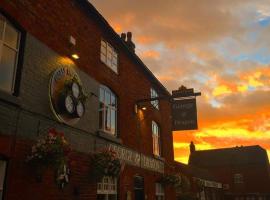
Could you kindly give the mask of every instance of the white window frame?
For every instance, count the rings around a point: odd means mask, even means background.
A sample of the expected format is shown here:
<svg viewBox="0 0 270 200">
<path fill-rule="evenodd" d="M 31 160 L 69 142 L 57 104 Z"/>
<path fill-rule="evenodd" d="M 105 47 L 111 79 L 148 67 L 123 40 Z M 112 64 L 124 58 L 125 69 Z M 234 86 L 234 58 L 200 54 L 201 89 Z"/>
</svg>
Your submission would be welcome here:
<svg viewBox="0 0 270 200">
<path fill-rule="evenodd" d="M 101 181 L 97 183 L 97 194 L 100 195 L 104 195 L 104 199 L 107 200 L 108 200 L 110 195 L 114 195 L 115 196 L 115 200 L 117 199 L 117 178 L 108 176 L 104 176 Z"/>
<path fill-rule="evenodd" d="M 160 128 L 158 124 L 154 121 L 152 121 L 152 135 L 153 141 L 152 139 L 153 143 L 153 153 L 155 156 L 159 156 L 160 158 L 161 154 L 161 150 L 160 137 Z"/>
<path fill-rule="evenodd" d="M 2 37 L 0 37 L 0 63 L 1 65 L 1 60 L 4 46 L 8 48 L 13 51 L 15 51 L 16 55 L 15 61 L 14 63 L 13 76 L 11 84 L 11 90 L 8 91 L 0 88 L 1 91 L 4 91 L 8 93 L 13 94 L 15 89 L 15 84 L 16 76 L 18 61 L 19 50 L 21 37 L 21 32 L 15 27 L 12 24 L 7 18 L 0 13 L 0 20 L 2 19 L 4 23 L 3 28 Z M 17 47 L 15 48 L 8 44 L 5 40 L 5 35 L 7 26 L 9 26 L 15 30 L 18 34 L 17 43 Z M 1 70 L 0 72 L 1 74 Z"/>
<path fill-rule="evenodd" d="M 104 132 L 114 136 L 117 136 L 117 96 L 107 87 L 103 85 L 100 86 L 99 95 L 99 121 L 99 129 Z M 114 129 L 112 129 L 112 124 L 111 120 L 113 111 L 115 114 L 115 118 Z M 106 103 L 106 94 L 109 95 L 110 100 L 109 104 L 107 101 Z M 112 101 L 114 97 L 115 101 L 115 105 L 112 105 Z M 100 116 L 102 111 L 102 120 Z M 108 122 L 110 126 L 106 126 L 108 125 Z M 103 95 L 101 94 L 102 92 L 103 94 Z M 103 107 L 100 106 L 103 105 Z"/>
<path fill-rule="evenodd" d="M 6 160 L 0 159 L 0 200 L 2 200 L 3 199 L 4 189 L 5 180 L 7 167 L 7 162 Z"/>
<path fill-rule="evenodd" d="M 159 97 L 158 93 L 157 92 L 154 88 L 150 88 L 150 94 L 151 98 L 155 98 Z M 158 110 L 159 110 L 159 100 L 155 100 L 151 101 L 152 106 Z"/>
<path fill-rule="evenodd" d="M 240 184 L 244 182 L 243 179 L 243 175 L 239 173 L 235 173 L 237 174 L 234 174 L 234 183 L 236 184 Z"/>
<path fill-rule="evenodd" d="M 118 74 L 118 54 L 117 52 L 112 45 L 103 39 L 101 39 L 100 59 L 104 64 L 105 64 L 112 70 L 116 73 Z"/>
<path fill-rule="evenodd" d="M 156 182 L 155 185 L 155 194 L 156 198 L 154 199 L 159 200 L 165 200 L 165 196 L 164 185 L 160 184 L 162 183 Z"/>
</svg>

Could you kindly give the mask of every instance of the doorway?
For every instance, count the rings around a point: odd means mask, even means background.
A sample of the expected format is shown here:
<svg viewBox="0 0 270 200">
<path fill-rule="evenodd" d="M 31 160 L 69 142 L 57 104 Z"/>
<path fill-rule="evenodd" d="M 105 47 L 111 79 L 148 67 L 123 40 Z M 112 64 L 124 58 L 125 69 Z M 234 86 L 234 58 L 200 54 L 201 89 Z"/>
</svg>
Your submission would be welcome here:
<svg viewBox="0 0 270 200">
<path fill-rule="evenodd" d="M 134 188 L 135 200 L 143 200 L 145 199 L 144 188 L 144 178 L 140 176 L 134 176 Z"/>
</svg>

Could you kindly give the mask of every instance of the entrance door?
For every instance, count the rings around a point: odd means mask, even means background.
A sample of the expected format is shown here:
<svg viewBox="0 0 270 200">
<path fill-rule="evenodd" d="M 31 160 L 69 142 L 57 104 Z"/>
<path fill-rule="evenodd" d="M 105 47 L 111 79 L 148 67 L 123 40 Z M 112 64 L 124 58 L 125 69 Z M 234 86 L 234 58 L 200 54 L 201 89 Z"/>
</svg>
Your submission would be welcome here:
<svg viewBox="0 0 270 200">
<path fill-rule="evenodd" d="M 144 200 L 144 178 L 139 176 L 134 176 L 134 186 L 135 200 Z"/>
</svg>

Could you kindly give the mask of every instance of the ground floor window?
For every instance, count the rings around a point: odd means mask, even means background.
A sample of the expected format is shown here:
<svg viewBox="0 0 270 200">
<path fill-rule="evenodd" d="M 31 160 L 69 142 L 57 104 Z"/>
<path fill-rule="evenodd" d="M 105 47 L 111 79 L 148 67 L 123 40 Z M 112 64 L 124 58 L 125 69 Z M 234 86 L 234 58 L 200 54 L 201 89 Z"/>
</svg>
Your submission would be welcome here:
<svg viewBox="0 0 270 200">
<path fill-rule="evenodd" d="M 160 183 L 156 183 L 155 185 L 156 187 L 156 200 L 165 200 L 164 186 Z"/>
<path fill-rule="evenodd" d="M 4 160 L 0 160 L 0 200 L 4 199 L 3 198 L 3 194 L 5 179 L 6 172 L 7 162 Z"/>
<path fill-rule="evenodd" d="M 104 176 L 101 181 L 97 183 L 97 200 L 117 200 L 117 179 L 112 177 Z"/>
</svg>

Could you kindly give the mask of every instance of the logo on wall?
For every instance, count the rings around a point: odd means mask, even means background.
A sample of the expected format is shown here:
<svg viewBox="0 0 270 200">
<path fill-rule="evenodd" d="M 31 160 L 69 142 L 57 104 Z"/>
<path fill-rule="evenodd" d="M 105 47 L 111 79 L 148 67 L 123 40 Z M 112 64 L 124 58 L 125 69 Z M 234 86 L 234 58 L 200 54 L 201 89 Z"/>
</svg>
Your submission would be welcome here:
<svg viewBox="0 0 270 200">
<path fill-rule="evenodd" d="M 50 105 L 53 112 L 56 118 L 61 122 L 68 124 L 74 124 L 84 115 L 85 111 L 85 102 L 87 97 L 84 92 L 82 86 L 81 81 L 77 73 L 73 69 L 65 67 L 55 70 L 52 74 L 49 85 L 49 93 Z"/>
</svg>

